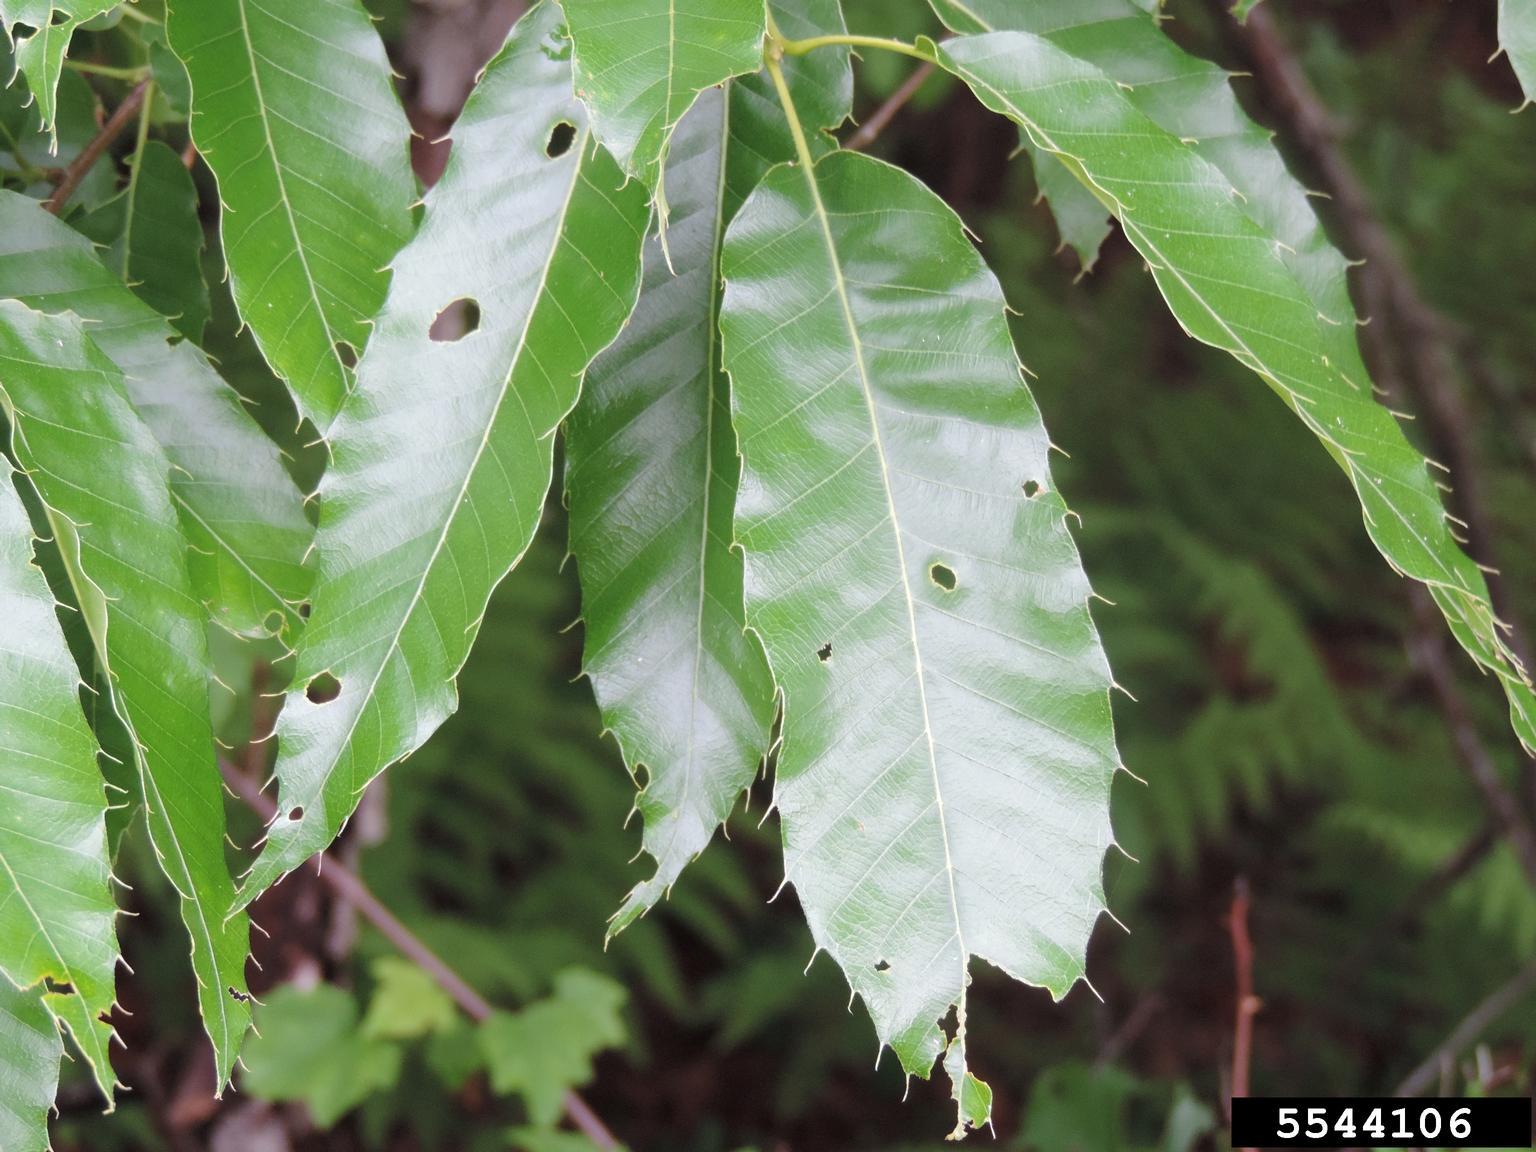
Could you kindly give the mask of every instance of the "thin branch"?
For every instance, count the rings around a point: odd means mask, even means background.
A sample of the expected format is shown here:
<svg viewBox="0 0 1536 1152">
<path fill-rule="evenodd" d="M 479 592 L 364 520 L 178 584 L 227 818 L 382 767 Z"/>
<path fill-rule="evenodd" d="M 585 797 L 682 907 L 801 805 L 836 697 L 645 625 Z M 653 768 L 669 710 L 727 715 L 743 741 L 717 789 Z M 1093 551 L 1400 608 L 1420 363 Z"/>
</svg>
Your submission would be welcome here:
<svg viewBox="0 0 1536 1152">
<path fill-rule="evenodd" d="M 1364 261 L 1355 276 L 1369 322 L 1361 333 L 1387 391 L 1413 396 L 1426 416 L 1436 452 L 1450 469 L 1456 488 L 1453 497 L 1461 518 L 1468 524 L 1469 553 L 1487 569 L 1490 598 L 1496 615 L 1510 626 L 1509 645 L 1528 669 L 1534 660 L 1526 637 L 1510 611 L 1504 582 L 1497 573 L 1495 536 L 1482 491 L 1482 475 L 1470 418 L 1459 382 L 1462 375 L 1456 328 L 1424 300 L 1399 250 L 1374 208 L 1369 193 L 1342 151 L 1333 119 L 1284 41 L 1270 12 L 1259 6 L 1250 13 L 1245 26 L 1228 19 L 1224 24 L 1252 62 L 1253 74 L 1267 102 L 1282 121 L 1283 137 L 1297 147 L 1329 196 L 1332 219 L 1344 250 Z"/>
<path fill-rule="evenodd" d="M 1250 895 L 1246 878 L 1239 877 L 1234 886 L 1234 893 L 1227 920 L 1227 925 L 1233 948 L 1236 995 L 1230 1097 L 1234 1099 L 1249 1096 L 1253 1019 L 1262 1005 L 1253 988 L 1253 948 L 1248 926 Z"/>
<path fill-rule="evenodd" d="M 1449 726 L 1459 764 L 1481 794 L 1484 804 L 1513 850 L 1529 882 L 1536 888 L 1536 832 L 1504 780 L 1478 733 L 1475 722 L 1462 695 L 1446 651 L 1444 632 L 1430 596 L 1419 584 L 1410 585 L 1410 594 L 1415 620 L 1415 631 L 1409 642 L 1410 657 L 1429 682 L 1438 705 Z"/>
<path fill-rule="evenodd" d="M 491 1004 L 396 917 L 369 889 L 362 879 L 339 862 L 316 855 L 308 865 L 338 898 L 354 906 L 400 953 L 418 965 L 477 1023 L 488 1019 L 494 1010 Z M 575 1091 L 567 1091 L 562 1099 L 566 1117 L 600 1149 L 615 1149 L 621 1146 L 607 1126 Z M 230 790 L 266 822 L 275 816 L 275 806 L 250 778 L 222 759 L 219 767 Z"/>
<path fill-rule="evenodd" d="M 843 147 L 850 150 L 862 150 L 870 147 L 903 107 L 912 100 L 929 76 L 934 72 L 936 65 L 930 61 L 920 65 L 906 79 L 847 140 Z"/>
<path fill-rule="evenodd" d="M 1394 1094 L 1399 1097 L 1414 1097 L 1422 1094 L 1435 1083 L 1443 1068 L 1452 1064 L 1461 1052 L 1480 1037 L 1484 1031 L 1515 1006 L 1536 987 L 1536 960 L 1533 960 L 1502 986 L 1487 997 L 1453 1029 L 1451 1033 L 1397 1088 Z"/>
<path fill-rule="evenodd" d="M 47 210 L 56 215 L 61 212 L 78 186 L 96 162 L 111 144 L 135 119 L 146 98 L 151 81 L 147 79 L 135 86 L 109 117 L 97 134 L 64 170 L 63 176 L 57 188 L 46 202 Z"/>
<path fill-rule="evenodd" d="M 1460 381 L 1465 373 L 1476 377 L 1480 366 L 1465 355 L 1467 340 L 1458 337 L 1457 328 L 1424 300 L 1398 248 L 1373 207 L 1369 193 L 1343 153 L 1334 121 L 1280 34 L 1269 11 L 1261 7 L 1250 12 L 1245 26 L 1229 18 L 1220 22 L 1248 60 L 1266 102 L 1280 119 L 1284 137 L 1296 145 L 1329 197 L 1333 223 L 1346 252 L 1363 260 L 1354 278 L 1368 322 L 1360 333 L 1378 383 L 1390 394 L 1411 396 L 1422 414 L 1435 451 L 1452 474 L 1454 508 L 1467 527 L 1468 553 L 1485 569 L 1491 609 L 1506 627 L 1509 647 L 1528 671 L 1536 667 L 1536 657 L 1509 603 L 1505 581 L 1500 577 L 1493 520 L 1486 504 L 1478 450 Z M 1536 757 L 1523 757 L 1524 793 L 1536 803 Z M 1465 767 L 1475 772 L 1471 748 L 1462 749 Z M 1507 828 L 1501 797 L 1493 815 Z M 1526 872 L 1536 881 L 1536 854 Z M 1521 812 L 1520 822 L 1530 834 L 1531 827 Z M 1474 760 L 1486 760 L 1486 752 L 1477 751 Z"/>
</svg>

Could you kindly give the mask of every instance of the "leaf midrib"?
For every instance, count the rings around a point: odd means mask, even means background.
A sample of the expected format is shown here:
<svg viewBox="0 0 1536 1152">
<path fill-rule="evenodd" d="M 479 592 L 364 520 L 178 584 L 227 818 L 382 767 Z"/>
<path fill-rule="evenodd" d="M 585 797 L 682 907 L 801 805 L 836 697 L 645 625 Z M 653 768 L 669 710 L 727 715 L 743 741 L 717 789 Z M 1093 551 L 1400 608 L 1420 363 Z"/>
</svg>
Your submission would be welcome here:
<svg viewBox="0 0 1536 1152">
<path fill-rule="evenodd" d="M 293 209 L 286 186 L 286 180 L 271 131 L 268 110 L 247 18 L 247 0 L 235 0 L 240 19 L 243 45 L 246 53 L 263 133 L 279 192 L 279 196 L 303 273 L 309 296 L 326 337 L 329 354 L 336 366 L 345 396 L 347 389 L 347 376 L 330 323 L 319 301 L 314 277 L 310 268 L 305 247 L 300 237 Z M 340 408 L 338 401 L 336 412 L 331 413 L 324 431 L 328 433 Z"/>
<path fill-rule="evenodd" d="M 1083 167 L 1082 173 L 1068 166 L 1091 190 L 1116 205 L 1115 215 L 1124 230 L 1135 233 L 1160 264 L 1200 306 L 1251 362 L 1252 369 L 1292 401 L 1292 408 L 1314 434 L 1332 448 L 1357 490 L 1363 488 L 1353 458 L 1309 412 L 1299 393 L 1285 384 L 1269 366 L 1227 322 L 1201 291 L 1188 281 L 1167 257 L 1114 194 L 1091 179 Z M 989 93 L 1001 104 L 1010 109 L 1021 125 L 1039 140 L 1040 145 L 1058 157 L 1069 157 L 1081 167 L 1082 161 L 1056 144 L 1050 134 L 1013 101 L 970 69 L 961 67 L 968 83 Z M 1378 487 L 1381 498 L 1402 525 L 1421 544 L 1421 552 L 1433 560 L 1443 574 L 1440 580 L 1422 582 L 1452 589 L 1465 594 L 1468 590 L 1455 580 L 1441 558 L 1439 550 L 1422 537 L 1394 500 Z M 1287 267 L 1285 273 L 1297 287 L 1301 299 L 1308 295 Z M 1035 37 L 1047 43 L 1045 37 Z"/>
<path fill-rule="evenodd" d="M 900 521 L 892 491 L 887 458 L 857 322 L 854 315 L 841 262 L 814 168 L 799 136 L 796 143 L 802 145 L 801 162 L 834 277 L 834 285 L 846 325 L 869 419 L 893 536 L 907 617 L 927 751 L 944 853 L 944 861 L 961 970 L 957 999 L 958 1029 L 955 1040 L 963 1042 L 966 1017 L 966 970 L 969 953 L 964 939 L 947 818 L 939 773 L 912 591 Z"/>
<path fill-rule="evenodd" d="M 104 612 L 102 633 L 98 639 L 91 628 L 93 645 L 100 659 L 110 691 L 112 707 L 130 738 L 138 774 L 146 789 L 146 806 L 150 790 L 161 807 L 162 821 L 182 872 L 192 892 L 184 893 L 171 881 L 179 896 L 194 907 L 213 972 L 219 977 L 219 961 L 204 902 L 193 879 L 193 874 L 181 844 L 181 839 L 170 819 L 154 775 L 145 762 L 143 746 L 133 722 L 120 702 L 107 644 L 106 629 L 110 627 L 110 618 Z M 62 541 L 78 534 L 72 523 L 68 534 L 61 534 L 59 519 L 64 517 L 38 492 L 38 498 L 55 540 L 61 542 L 59 549 L 65 572 L 78 602 L 83 604 L 82 591 L 92 591 L 104 601 L 110 602 L 85 573 L 79 556 L 70 557 Z M 215 998 L 219 1006 L 219 1020 L 223 1041 L 220 1050 L 229 1048 L 231 1032 L 223 990 L 215 988 Z M 18 421 L 12 419 L 13 436 L 25 445 L 26 436 Z M 8 396 L 0 391 L 7 401 L 6 406 L 14 415 L 16 411 Z M 91 586 L 88 590 L 82 590 L 82 581 Z M 194 962 L 194 975 L 201 981 Z"/>
<path fill-rule="evenodd" d="M 339 745 L 341 751 L 332 759 L 317 785 L 317 791 L 323 791 L 335 772 L 342 753 L 350 749 L 352 739 L 394 654 L 399 650 L 401 637 L 423 599 L 424 590 L 465 500 L 495 428 L 524 350 L 533 319 L 545 295 L 550 269 L 558 252 L 576 187 L 584 170 L 590 131 L 582 130 L 573 144 L 577 157 L 545 261 L 515 348 L 508 360 L 501 387 L 474 454 L 466 469 L 459 490 L 450 504 L 432 551 L 393 635 L 383 653 Z M 237 897 L 236 906 L 240 907 L 259 896 L 266 884 L 252 887 L 249 878 L 242 889 L 251 888 L 251 895 L 243 900 Z M 314 810 L 313 803 L 306 803 L 306 811 Z"/>
</svg>

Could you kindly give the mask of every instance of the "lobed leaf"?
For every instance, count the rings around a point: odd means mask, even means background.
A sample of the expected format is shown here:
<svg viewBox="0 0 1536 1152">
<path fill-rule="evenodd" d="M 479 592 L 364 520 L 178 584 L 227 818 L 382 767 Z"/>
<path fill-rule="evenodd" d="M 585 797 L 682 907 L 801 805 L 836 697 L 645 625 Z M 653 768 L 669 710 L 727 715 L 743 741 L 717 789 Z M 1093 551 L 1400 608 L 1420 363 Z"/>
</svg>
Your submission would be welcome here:
<svg viewBox="0 0 1536 1152">
<path fill-rule="evenodd" d="M 235 893 L 224 859 L 224 813 L 209 713 L 209 668 L 203 608 L 193 596 L 185 560 L 186 546 L 168 490 L 169 463 L 128 402 L 120 372 L 86 335 L 74 315 L 48 316 L 13 300 L 0 300 L 0 406 L 11 423 L 11 451 L 41 501 L 101 665 L 110 680 L 114 708 L 133 739 L 152 841 L 164 872 L 181 896 L 204 1023 L 214 1044 L 218 1085 L 226 1083 L 249 1019 L 244 973 L 249 928 L 244 914 L 228 915 Z"/>
<path fill-rule="evenodd" d="M 92 340 L 116 364 L 137 416 L 147 424 L 172 466 L 171 493 L 190 549 L 187 554 L 195 593 L 221 625 L 239 634 L 255 635 L 285 627 L 292 633 L 302 624 L 296 607 L 308 591 L 310 576 L 301 563 L 313 537 L 299 491 L 284 468 L 278 448 L 264 434 L 239 397 L 192 343 L 178 340 L 173 328 L 104 265 L 89 242 L 28 197 L 0 190 L 0 297 L 18 299 L 44 312 L 72 312 L 89 322 Z"/>
<path fill-rule="evenodd" d="M 417 191 L 408 158 L 409 127 L 391 82 L 390 66 L 373 22 L 358 0 L 321 0 L 273 6 L 255 0 L 169 0 L 166 24 L 172 48 L 185 64 L 193 89 L 191 130 L 198 149 L 219 181 L 221 233 L 235 304 L 272 368 L 293 390 L 300 412 L 325 432 L 351 386 L 350 361 L 366 344 L 370 321 L 383 302 L 388 283 L 387 266 L 412 232 L 411 206 Z"/>
<path fill-rule="evenodd" d="M 641 294 L 623 334 L 592 365 L 566 431 L 566 480 L 572 551 L 580 563 L 586 636 L 584 668 L 632 774 L 647 776 L 636 806 L 645 819 L 644 849 L 656 860 L 656 873 L 632 890 L 609 929 L 614 934 L 654 905 L 713 836 L 754 776 L 768 747 L 775 693 L 760 643 L 744 631 L 741 555 L 732 549 L 732 521 L 740 470 L 731 418 L 729 386 L 718 357 L 719 257 L 724 227 L 769 165 L 793 157 L 794 147 L 775 97 L 755 81 L 728 81 L 724 91 L 706 91 L 679 124 L 666 169 L 671 207 L 667 256 L 656 233 L 647 240 Z M 788 79 L 816 126 L 830 128 L 848 116 L 851 102 L 850 66 L 845 52 L 807 57 Z M 842 30 L 840 11 L 822 0 L 777 5 L 776 16 L 798 35 Z"/>
<path fill-rule="evenodd" d="M 1037 148 L 1059 157 L 1102 199 L 1149 266 L 1170 308 L 1190 336 L 1229 352 L 1272 386 L 1340 464 L 1360 499 L 1368 534 L 1394 569 L 1426 584 L 1463 648 L 1504 686 L 1517 736 L 1536 750 L 1536 695 L 1492 612 L 1482 574 L 1457 544 L 1426 462 L 1372 393 L 1371 380 L 1360 358 L 1343 259 L 1328 243 L 1305 198 L 1267 138 L 1241 114 L 1219 69 L 1182 53 L 1124 0 L 1094 0 L 1097 22 L 1077 7 L 1070 22 L 1056 4 L 1016 5 L 997 0 L 973 0 L 963 18 L 973 26 L 998 18 L 1055 29 L 1048 37 L 1018 30 L 959 37 L 935 49 L 939 62 L 969 84 L 984 103 L 1014 120 Z M 936 0 L 940 13 L 953 20 L 958 0 Z M 1114 60 L 1114 76 L 1093 61 Z"/>
<path fill-rule="evenodd" d="M 245 1069 L 240 1086 L 258 1099 L 276 1101 L 303 1100 L 316 1127 L 329 1128 L 375 1092 L 392 1089 L 399 1080 L 403 1054 L 398 1046 L 370 1035 L 358 1026 L 356 1003 L 348 992 L 329 983 L 303 990 L 288 984 L 273 991 L 257 1012 L 257 1030 L 242 1059 Z"/>
<path fill-rule="evenodd" d="M 592 1077 L 592 1059 L 599 1051 L 622 1044 L 626 1035 L 621 1012 L 628 995 L 625 988 L 611 979 L 582 969 L 572 967 L 557 974 L 553 994 L 514 1013 L 496 1012 L 479 1026 L 476 1039 L 484 1056 L 492 1088 L 497 1093 L 519 1092 L 524 1098 L 531 1119 L 540 1127 L 552 1126 L 562 1113 L 564 1092 L 587 1082 Z"/>
<path fill-rule="evenodd" d="M 1536 101 L 1536 0 L 1499 0 L 1498 17 L 1498 34 L 1501 49 L 1506 55 L 1520 82 L 1527 104 Z"/>
<path fill-rule="evenodd" d="M 662 165 L 675 128 L 701 92 L 732 77 L 761 69 L 765 31 L 764 0 L 563 0 L 575 52 L 575 88 L 591 112 L 594 133 L 630 174 L 659 189 Z"/>
<path fill-rule="evenodd" d="M 48 134 L 52 151 L 56 151 L 58 142 L 56 119 L 58 108 L 56 95 L 66 53 L 75 29 L 88 20 L 116 7 L 118 0 L 0 0 L 0 23 L 14 48 L 16 66 L 23 75 L 37 105 L 42 130 Z M 18 24 L 27 30 L 21 38 L 16 35 Z"/>
<path fill-rule="evenodd" d="M 593 143 L 582 108 L 571 93 L 568 43 L 561 38 L 559 9 L 548 3 L 527 12 L 476 88 L 456 129 L 448 168 L 427 198 L 421 230 L 397 261 L 392 287 L 349 400 L 334 428 L 334 462 L 322 485 L 313 609 L 297 651 L 295 683 L 278 723 L 279 817 L 239 897 L 242 906 L 336 836 L 370 779 L 424 742 L 456 706 L 456 679 L 494 587 L 519 560 L 532 538 L 550 482 L 554 432 L 574 405 L 585 366 L 618 333 L 638 290 L 640 247 L 649 212 L 645 192 Z M 340 682 L 335 696 L 305 694 L 323 676 Z"/>
<path fill-rule="evenodd" d="M 1089 591 L 1047 464 L 1049 442 L 1010 341 L 1002 293 L 948 207 L 909 175 L 868 157 L 835 151 L 813 165 L 775 167 L 733 222 L 725 240 L 722 327 L 744 463 L 736 526 L 746 555 L 747 620 L 763 638 L 785 708 L 775 799 L 783 827 L 787 881 L 795 886 L 817 945 L 835 957 L 908 1073 L 924 1076 L 942 1054 L 961 1115 L 956 1134 L 988 1122 L 991 1092 L 966 1069 L 965 1045 L 970 957 L 978 956 L 1061 997 L 1082 974 L 1087 938 L 1104 903 L 1100 872 L 1109 834 L 1108 793 L 1117 763 L 1108 695 L 1111 679 L 1087 606 Z"/>
<path fill-rule="evenodd" d="M 114 1080 L 108 1050 L 114 1030 L 101 1018 L 111 1010 L 118 958 L 107 848 L 105 790 L 95 760 L 96 745 L 79 704 L 80 677 L 55 614 L 55 601 L 41 572 L 31 563 L 31 523 L 12 482 L 12 466 L 0 457 L 0 752 L 6 800 L 0 807 L 0 985 L 37 986 L 49 1011 L 66 1023 L 110 1103 Z"/>
<path fill-rule="evenodd" d="M 0 1147 L 9 1152 L 49 1152 L 48 1119 L 55 1097 L 63 1048 L 56 1021 L 44 1005 L 42 996 L 36 989 L 20 990 L 0 975 Z"/>
</svg>

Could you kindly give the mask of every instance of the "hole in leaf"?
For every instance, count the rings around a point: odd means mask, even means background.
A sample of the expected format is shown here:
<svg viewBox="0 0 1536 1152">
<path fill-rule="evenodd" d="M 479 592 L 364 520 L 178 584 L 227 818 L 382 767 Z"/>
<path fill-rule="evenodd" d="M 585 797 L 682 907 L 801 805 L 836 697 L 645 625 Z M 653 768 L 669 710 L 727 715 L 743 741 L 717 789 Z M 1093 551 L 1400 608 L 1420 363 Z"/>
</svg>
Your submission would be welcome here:
<svg viewBox="0 0 1536 1152">
<path fill-rule="evenodd" d="M 179 333 L 175 333 L 166 338 L 166 342 L 168 346 L 173 347 L 177 346 L 185 341 L 185 336 Z"/>
<path fill-rule="evenodd" d="M 832 642 L 828 642 L 818 649 L 816 655 L 821 662 L 826 663 L 830 661 L 832 654 Z"/>
<path fill-rule="evenodd" d="M 435 343 L 452 343 L 478 330 L 481 318 L 480 306 L 471 297 L 462 297 L 451 302 L 436 315 L 429 329 L 429 336 Z"/>
<path fill-rule="evenodd" d="M 250 995 L 241 992 L 232 986 L 227 988 L 228 995 L 233 999 L 244 1004 L 252 999 Z"/>
<path fill-rule="evenodd" d="M 561 121 L 553 126 L 547 140 L 545 151 L 548 158 L 557 158 L 567 153 L 570 149 L 575 139 L 576 131 L 574 124 L 567 121 Z"/>
<path fill-rule="evenodd" d="M 335 700 L 339 695 L 341 688 L 339 680 L 328 672 L 322 672 L 312 679 L 305 689 L 305 695 L 312 703 L 323 704 Z"/>
<path fill-rule="evenodd" d="M 930 569 L 930 577 L 935 585 L 946 591 L 953 591 L 957 584 L 956 575 L 952 568 L 940 563 L 934 563 Z"/>
<path fill-rule="evenodd" d="M 357 349 L 351 344 L 345 341 L 337 341 L 334 346 L 336 356 L 342 365 L 349 369 L 355 368 L 358 360 Z"/>
<path fill-rule="evenodd" d="M 1033 499 L 1041 490 L 1041 485 L 1038 481 L 1030 479 L 1024 482 L 1022 487 L 1024 494 L 1027 498 Z"/>
<path fill-rule="evenodd" d="M 888 971 L 891 967 L 890 963 L 886 960 L 882 959 L 876 963 L 874 967 L 876 972 L 883 972 Z"/>
<path fill-rule="evenodd" d="M 291 821 L 298 821 L 302 819 L 304 814 L 304 808 L 301 806 L 296 806 L 288 812 L 287 818 Z"/>
<path fill-rule="evenodd" d="M 944 1017 L 938 1022 L 945 1037 L 945 1047 L 948 1048 L 954 1041 L 959 1031 L 959 1025 L 957 1008 L 952 1003 Z"/>
<path fill-rule="evenodd" d="M 312 608 L 311 602 L 306 600 L 302 602 L 298 605 L 297 611 L 300 617 L 306 620 L 309 618 Z"/>
<path fill-rule="evenodd" d="M 49 22 L 51 26 L 58 27 L 70 22 L 71 18 L 66 11 L 59 9 L 55 9 L 52 14 Z"/>
</svg>

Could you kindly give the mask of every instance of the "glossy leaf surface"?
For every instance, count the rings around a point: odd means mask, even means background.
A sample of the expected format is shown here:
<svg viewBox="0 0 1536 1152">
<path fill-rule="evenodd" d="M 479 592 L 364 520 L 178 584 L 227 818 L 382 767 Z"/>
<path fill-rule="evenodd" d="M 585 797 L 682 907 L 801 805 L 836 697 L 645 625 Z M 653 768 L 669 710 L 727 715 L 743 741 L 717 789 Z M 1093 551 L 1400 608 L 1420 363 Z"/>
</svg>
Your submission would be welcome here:
<svg viewBox="0 0 1536 1152">
<path fill-rule="evenodd" d="M 390 65 L 372 21 L 358 0 L 317 0 L 295 5 L 273 5 L 252 0 L 170 0 L 167 25 L 172 46 L 186 66 L 193 88 L 192 133 L 200 153 L 219 180 L 223 245 L 237 308 L 275 371 L 290 384 L 301 412 L 325 432 L 350 386 L 349 357 L 362 350 L 388 284 L 387 266 L 412 232 L 411 207 L 417 190 L 407 159 L 408 125 L 392 85 Z"/>
<path fill-rule="evenodd" d="M 148 140 L 131 168 L 127 188 L 77 225 L 81 231 L 109 249 L 105 260 L 143 300 L 169 319 L 176 330 L 199 344 L 210 313 L 209 294 L 200 262 L 205 239 L 198 213 L 198 197 L 191 175 L 175 151 L 161 141 Z"/>
<path fill-rule="evenodd" d="M 673 131 L 699 93 L 731 77 L 760 70 L 765 27 L 763 0 L 565 0 L 564 6 L 574 44 L 576 89 L 591 112 L 594 133 L 631 174 L 655 186 Z"/>
<path fill-rule="evenodd" d="M 1002 294 L 949 208 L 911 177 L 869 157 L 833 152 L 807 172 L 797 165 L 774 168 L 731 225 L 725 248 L 722 329 L 744 461 L 737 530 L 746 552 L 747 621 L 762 635 L 785 705 L 775 802 L 783 825 L 786 866 L 819 946 L 835 957 L 907 1071 L 924 1077 L 943 1054 L 965 1127 L 986 1123 L 991 1093 L 965 1069 L 966 992 L 972 955 L 1060 996 L 1081 976 L 1088 935 L 1104 903 L 1099 872 L 1110 837 L 1107 795 L 1116 766 L 1107 667 L 1087 605 L 1089 590 L 1046 464 L 1049 442 L 1010 341 Z M 952 1036 L 942 1023 L 958 1008 Z"/>
<path fill-rule="evenodd" d="M 1520 81 L 1527 103 L 1536 100 L 1536 0 L 1499 0 L 1498 33 L 1501 47 Z"/>
<path fill-rule="evenodd" d="M 0 457 L 0 758 L 6 798 L 0 806 L 0 979 L 28 989 L 46 980 L 67 991 L 46 993 L 47 1006 L 67 1025 L 110 1102 L 113 1080 L 108 1048 L 113 1029 L 99 1019 L 111 1009 L 118 952 L 114 924 L 116 911 L 110 889 L 103 780 L 96 764 L 96 747 L 79 701 L 80 678 L 55 613 L 54 598 L 31 556 L 32 528 L 12 481 L 12 466 Z"/>
<path fill-rule="evenodd" d="M 75 29 L 82 23 L 116 6 L 119 0 L 0 0 L 0 22 L 14 47 L 16 63 L 36 101 L 43 129 L 56 145 L 57 90 L 65 56 Z M 30 30 L 22 37 L 17 36 L 18 23 Z"/>
<path fill-rule="evenodd" d="M 683 118 L 668 161 L 671 269 L 654 235 L 645 246 L 645 282 L 634 314 L 620 339 L 594 363 L 567 431 L 566 483 L 571 512 L 571 549 L 580 563 L 586 636 L 584 667 L 631 771 L 647 780 L 636 804 L 645 821 L 645 848 L 657 862 L 656 875 L 633 890 L 615 919 L 614 932 L 655 903 L 708 842 L 754 777 L 767 745 L 773 709 L 773 685 L 759 644 L 744 633 L 740 556 L 731 550 L 733 507 L 739 470 L 726 385 L 717 365 L 718 244 L 723 233 L 729 96 L 712 90 Z"/>
<path fill-rule="evenodd" d="M 214 1045 L 219 1085 L 226 1081 L 249 1019 L 244 976 L 248 931 L 245 915 L 227 916 L 235 893 L 224 859 L 224 814 L 209 713 L 209 671 L 203 609 L 192 593 L 185 558 L 186 545 L 168 489 L 169 462 L 130 406 L 117 368 L 89 339 L 74 316 L 48 316 L 6 299 L 0 302 L 0 400 L 12 424 L 12 451 L 44 505 L 99 660 L 110 676 L 115 708 L 135 740 L 151 838 L 162 868 L 181 896 L 181 912 L 192 942 L 192 960 L 204 1022 Z"/>
<path fill-rule="evenodd" d="M 116 364 L 138 417 L 148 425 L 172 465 L 171 488 L 187 541 L 194 591 L 220 625 L 249 636 L 284 626 L 292 632 L 301 624 L 295 607 L 308 591 L 309 577 L 301 563 L 314 533 L 304 514 L 301 494 L 284 468 L 277 447 L 264 434 L 233 389 L 222 380 L 201 350 L 177 337 L 170 325 L 105 266 L 90 243 L 29 198 L 0 190 L 0 297 L 15 298 L 46 312 L 72 312 L 89 322 L 92 341 Z"/>
<path fill-rule="evenodd" d="M 492 589 L 519 559 L 533 536 L 550 483 L 554 432 L 575 403 L 583 370 L 620 329 L 638 290 L 640 246 L 649 211 L 646 196 L 591 139 L 582 108 L 571 93 L 568 44 L 559 36 L 559 10 L 546 4 L 525 15 L 478 85 L 456 128 L 448 169 L 429 195 L 421 230 L 397 262 L 391 293 L 359 370 L 357 388 L 334 429 L 334 464 L 322 484 L 314 606 L 298 650 L 295 682 L 278 724 L 280 813 L 240 898 L 244 904 L 334 838 L 372 777 L 419 746 L 457 706 L 454 678 L 467 655 Z M 323 672 L 339 680 L 339 695 L 318 704 L 304 690 Z"/>
<path fill-rule="evenodd" d="M 36 990 L 20 990 L 0 975 L 0 1147 L 9 1152 L 48 1152 L 48 1118 L 53 1105 L 64 1047 L 56 1023 Z"/>
<path fill-rule="evenodd" d="M 1058 32 L 1055 39 L 1017 31 L 956 38 L 937 49 L 940 62 L 969 84 L 983 103 L 1014 120 L 1037 148 L 1060 157 L 1104 200 L 1150 268 L 1172 311 L 1192 337 L 1227 351 L 1271 385 L 1342 467 L 1360 499 L 1369 536 L 1394 568 L 1426 584 L 1462 646 L 1505 687 L 1515 731 L 1527 748 L 1536 749 L 1536 697 L 1494 619 L 1482 574 L 1456 543 L 1426 461 L 1375 397 L 1358 349 L 1342 259 L 1326 239 L 1272 146 L 1249 137 L 1218 69 L 1183 55 L 1136 57 L 1138 74 L 1111 76 L 1089 61 L 1089 47 L 1116 29 L 1150 27 L 1144 14 L 1127 12 L 1117 21 Z M 1141 70 L 1176 66 L 1181 86 L 1205 94 L 1204 101 L 1181 100 L 1175 83 L 1154 84 Z M 1150 87 L 1160 112 L 1156 121 L 1137 106 L 1135 93 Z M 986 1 L 985 12 L 1000 8 L 1016 18 L 1031 8 Z M 1219 169 L 1203 152 L 1222 158 Z M 1226 130 L 1212 126 L 1219 113 Z"/>
<path fill-rule="evenodd" d="M 757 77 L 705 93 L 680 124 L 666 168 L 671 212 L 666 253 L 654 233 L 647 242 L 642 293 L 621 337 L 593 364 L 566 432 L 566 485 L 571 514 L 571 548 L 580 563 L 586 636 L 585 671 L 630 769 L 647 780 L 636 804 L 645 821 L 644 849 L 657 861 L 655 875 L 632 890 L 609 930 L 615 933 L 657 901 L 711 838 L 753 778 L 767 748 L 775 695 L 759 640 L 744 633 L 740 556 L 731 549 L 739 463 L 730 411 L 729 383 L 718 365 L 719 252 L 725 225 L 770 164 L 791 158 L 795 150 L 775 97 Z M 846 53 L 826 52 L 797 61 L 788 82 L 816 128 L 830 128 L 848 116 L 852 90 Z M 776 6 L 775 16 L 799 35 L 842 30 L 837 6 L 802 0 Z"/>
</svg>

